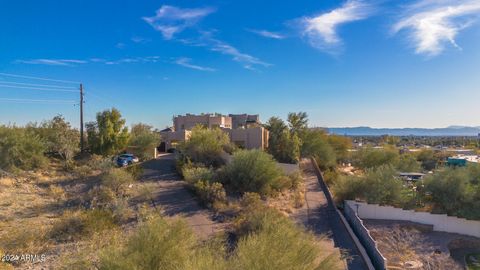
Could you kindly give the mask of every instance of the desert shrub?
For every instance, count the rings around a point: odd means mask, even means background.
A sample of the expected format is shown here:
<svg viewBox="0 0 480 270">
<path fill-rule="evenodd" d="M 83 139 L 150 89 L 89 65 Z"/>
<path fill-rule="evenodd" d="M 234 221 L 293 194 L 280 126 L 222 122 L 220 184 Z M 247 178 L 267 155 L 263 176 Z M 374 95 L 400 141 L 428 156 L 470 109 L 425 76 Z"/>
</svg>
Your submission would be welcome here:
<svg viewBox="0 0 480 270">
<path fill-rule="evenodd" d="M 12 254 L 29 254 L 40 253 L 44 251 L 48 248 L 49 243 L 47 237 L 48 227 L 41 224 L 24 223 L 16 221 L 13 226 L 9 226 L 5 233 L 0 235 L 0 252 L 2 249 L 5 253 Z"/>
<path fill-rule="evenodd" d="M 417 160 L 413 155 L 409 154 L 401 154 L 399 158 L 398 162 L 396 166 L 396 169 L 401 172 L 417 172 L 421 171 L 421 163 L 417 161 Z"/>
<path fill-rule="evenodd" d="M 353 156 L 353 165 L 359 168 L 364 169 L 376 168 L 382 166 L 386 165 L 390 165 L 395 166 L 397 163 L 399 158 L 399 154 L 396 149 L 387 147 L 383 149 L 375 149 L 370 147 L 368 148 L 363 148 L 356 152 Z"/>
<path fill-rule="evenodd" d="M 112 247 L 103 252 L 100 258 L 100 265 L 99 269 L 105 270 L 110 269 L 143 269 L 147 270 L 154 269 L 188 269 L 189 263 L 196 258 L 192 256 L 196 243 L 196 239 L 186 223 L 182 220 L 168 221 L 160 217 L 145 221 L 127 241 L 126 245 L 119 247 Z"/>
<path fill-rule="evenodd" d="M 140 159 L 144 160 L 154 158 L 154 151 L 155 147 L 157 147 L 160 142 L 160 134 L 152 130 L 152 126 L 140 123 L 133 125 L 130 132 L 130 138 L 129 145 L 131 146 L 133 153 L 137 155 Z"/>
<path fill-rule="evenodd" d="M 227 199 L 225 190 L 222 185 L 222 184 L 217 182 L 211 183 L 207 181 L 203 180 L 198 180 L 193 186 L 195 191 L 200 198 L 204 203 L 208 205 L 212 205 L 215 203 L 226 203 Z"/>
<path fill-rule="evenodd" d="M 248 192 L 256 192 L 262 195 L 271 195 L 275 191 L 283 187 L 282 182 L 282 172 L 278 167 L 272 156 L 259 150 L 242 150 L 236 152 L 231 163 L 227 164 L 219 174 L 219 179 L 226 186 L 231 189 L 241 193 Z"/>
<path fill-rule="evenodd" d="M 102 175 L 101 180 L 102 180 L 101 184 L 111 189 L 117 196 L 122 195 L 126 192 L 126 187 L 127 189 L 128 185 L 134 182 L 134 179 L 132 175 L 128 171 L 121 169 L 110 169 Z"/>
<path fill-rule="evenodd" d="M 130 174 L 132 175 L 133 179 L 138 180 L 140 179 L 143 174 L 144 170 L 141 164 L 133 164 L 123 169 L 125 170 Z"/>
<path fill-rule="evenodd" d="M 258 193 L 250 192 L 245 192 L 242 196 L 240 200 L 240 204 L 242 208 L 246 212 L 250 212 L 251 210 L 258 209 L 259 209 L 265 206 L 264 205 L 261 199 L 261 197 Z"/>
<path fill-rule="evenodd" d="M 224 146 L 230 144 L 227 134 L 220 129 L 209 129 L 199 126 L 197 126 L 192 129 L 190 138 L 181 144 L 179 148 L 186 159 L 187 159 L 195 163 L 201 163 L 208 167 L 212 166 L 217 167 L 225 163 L 224 162 L 221 155 L 224 151 Z"/>
<path fill-rule="evenodd" d="M 431 193 L 432 200 L 438 211 L 452 215 L 459 216 L 471 219 L 480 219 L 480 186 L 479 182 L 480 176 L 480 165 L 471 164 L 465 168 L 446 168 L 443 170 L 438 171 L 425 179 L 425 190 Z"/>
<path fill-rule="evenodd" d="M 336 157 L 335 150 L 330 144 L 327 136 L 324 131 L 320 130 L 307 130 L 304 134 L 302 141 L 303 141 L 302 148 L 302 157 L 314 157 L 322 170 L 325 170 L 329 168 L 333 168 L 336 164 Z"/>
<path fill-rule="evenodd" d="M 205 180 L 209 182 L 213 181 L 214 173 L 213 169 L 200 166 L 185 166 L 182 170 L 182 174 L 185 180 L 186 181 L 191 184 L 195 184 L 197 182 L 201 180 Z"/>
<path fill-rule="evenodd" d="M 338 251 L 333 248 L 327 248 L 324 243 L 318 239 L 312 234 L 297 226 L 292 221 L 275 210 L 271 209 L 259 211 L 251 213 L 243 220 L 241 230 L 238 235 L 240 237 L 235 251 L 230 260 L 230 269 L 327 269 L 331 270 L 336 269 L 343 269 L 343 265 Z"/>
<path fill-rule="evenodd" d="M 361 197 L 363 192 L 363 188 L 364 186 L 360 177 L 348 176 L 340 175 L 336 180 L 331 186 L 334 195 L 334 199 L 338 202 L 336 203 L 341 203 L 345 200 L 354 200 Z"/>
<path fill-rule="evenodd" d="M 335 195 L 335 199 L 339 202 L 347 199 L 352 200 L 357 199 L 361 199 L 371 203 L 386 204 L 401 205 L 405 202 L 405 198 L 403 197 L 404 189 L 402 181 L 395 178 L 396 172 L 391 166 L 382 166 L 382 167 L 367 170 L 363 176 L 342 176 L 337 179 L 332 188 Z"/>
<path fill-rule="evenodd" d="M 116 226 L 113 214 L 110 210 L 94 209 L 93 210 L 72 212 L 70 211 L 65 212 L 54 224 L 50 232 L 50 238 L 54 239 L 58 242 L 66 242 L 80 239 L 84 237 L 88 237 L 104 230 L 111 229 Z"/>
<path fill-rule="evenodd" d="M 111 188 L 104 186 L 99 185 L 101 186 L 96 186 L 91 189 L 88 194 L 87 197 L 91 207 L 94 208 L 105 208 L 109 207 L 113 204 L 117 197 L 115 193 Z"/>
<path fill-rule="evenodd" d="M 334 184 L 341 175 L 340 174 L 336 169 L 328 169 L 323 172 L 323 177 L 326 184 L 329 185 L 329 186 Z"/>
<path fill-rule="evenodd" d="M 301 173 L 302 172 L 297 171 L 297 172 L 292 173 L 288 175 L 290 182 L 290 188 L 294 190 L 296 190 L 300 187 L 303 182 L 303 177 Z"/>
<path fill-rule="evenodd" d="M 0 126 L 0 168 L 11 170 L 19 169 L 28 170 L 36 169 L 45 167 L 47 163 L 47 158 L 43 155 L 46 150 L 45 142 L 41 140 L 39 136 L 25 128 Z"/>
<path fill-rule="evenodd" d="M 100 155 L 93 154 L 89 159 L 87 163 L 87 166 L 92 170 L 99 170 L 104 172 L 109 170 L 113 168 L 114 167 L 114 163 L 111 158 L 105 157 L 104 157 Z"/>
</svg>

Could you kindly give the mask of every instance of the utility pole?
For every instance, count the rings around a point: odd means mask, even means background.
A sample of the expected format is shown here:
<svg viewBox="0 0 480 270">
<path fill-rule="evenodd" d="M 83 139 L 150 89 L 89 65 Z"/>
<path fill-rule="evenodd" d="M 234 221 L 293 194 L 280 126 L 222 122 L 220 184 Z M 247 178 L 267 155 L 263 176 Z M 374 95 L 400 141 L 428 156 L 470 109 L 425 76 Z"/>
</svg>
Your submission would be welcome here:
<svg viewBox="0 0 480 270">
<path fill-rule="evenodd" d="M 84 101 L 83 100 L 84 96 L 83 91 L 83 84 L 80 84 L 80 149 L 83 154 L 84 150 L 84 133 L 83 114 L 83 105 Z"/>
</svg>

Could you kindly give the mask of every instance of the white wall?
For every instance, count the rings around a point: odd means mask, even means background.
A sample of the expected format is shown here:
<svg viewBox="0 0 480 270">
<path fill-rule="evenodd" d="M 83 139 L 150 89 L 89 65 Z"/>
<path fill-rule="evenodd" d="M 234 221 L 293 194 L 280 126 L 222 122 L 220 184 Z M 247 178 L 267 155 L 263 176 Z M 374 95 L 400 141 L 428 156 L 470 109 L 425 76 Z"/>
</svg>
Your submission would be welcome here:
<svg viewBox="0 0 480 270">
<path fill-rule="evenodd" d="M 375 204 L 370 204 L 347 200 L 346 202 L 352 209 L 356 211 L 358 203 L 358 216 L 363 219 L 372 219 L 395 220 L 409 221 L 424 224 L 433 225 L 433 231 L 439 231 L 462 234 L 471 236 L 480 237 L 480 221 L 469 220 L 440 214 L 433 214 L 425 212 L 416 212 L 412 210 L 405 210 L 388 206 L 382 206 Z"/>
</svg>

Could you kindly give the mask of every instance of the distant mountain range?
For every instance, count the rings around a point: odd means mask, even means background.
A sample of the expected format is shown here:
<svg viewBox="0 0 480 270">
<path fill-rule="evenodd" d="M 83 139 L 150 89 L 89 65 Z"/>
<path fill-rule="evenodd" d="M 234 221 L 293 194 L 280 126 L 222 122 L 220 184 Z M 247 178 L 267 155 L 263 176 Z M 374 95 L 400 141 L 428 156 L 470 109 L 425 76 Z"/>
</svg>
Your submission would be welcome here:
<svg viewBox="0 0 480 270">
<path fill-rule="evenodd" d="M 434 128 L 430 129 L 426 128 L 382 128 L 360 127 L 327 128 L 328 132 L 331 133 L 340 135 L 361 136 L 379 136 L 383 135 L 404 136 L 478 136 L 480 133 L 480 126 L 476 127 L 460 126 L 450 126 L 445 128 Z"/>
</svg>

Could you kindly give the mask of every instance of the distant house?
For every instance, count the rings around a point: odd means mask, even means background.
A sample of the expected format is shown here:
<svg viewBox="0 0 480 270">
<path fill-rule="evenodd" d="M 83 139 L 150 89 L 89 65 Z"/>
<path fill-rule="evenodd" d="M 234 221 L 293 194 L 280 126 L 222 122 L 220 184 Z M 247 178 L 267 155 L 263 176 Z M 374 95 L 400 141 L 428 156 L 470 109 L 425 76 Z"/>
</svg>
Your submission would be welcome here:
<svg viewBox="0 0 480 270">
<path fill-rule="evenodd" d="M 421 173 L 409 172 L 403 172 L 399 173 L 400 178 L 404 180 L 405 181 L 413 181 L 415 182 L 423 179 L 425 175 L 426 174 Z"/>
<path fill-rule="evenodd" d="M 230 141 L 240 148 L 249 149 L 266 149 L 268 145 L 268 130 L 261 126 L 259 115 L 237 114 L 224 115 L 216 113 L 212 114 L 208 113 L 197 115 L 190 114 L 175 116 L 173 119 L 173 127 L 168 128 L 160 131 L 162 141 L 159 150 L 164 152 L 177 147 L 178 143 L 189 139 L 192 130 L 196 125 L 201 125 L 207 128 L 219 128 L 229 135 Z"/>
<path fill-rule="evenodd" d="M 469 163 L 480 163 L 480 157 L 476 155 L 456 155 L 458 156 L 448 157 L 447 161 L 447 165 L 452 166 L 458 166 L 462 167 L 467 165 Z"/>
</svg>

